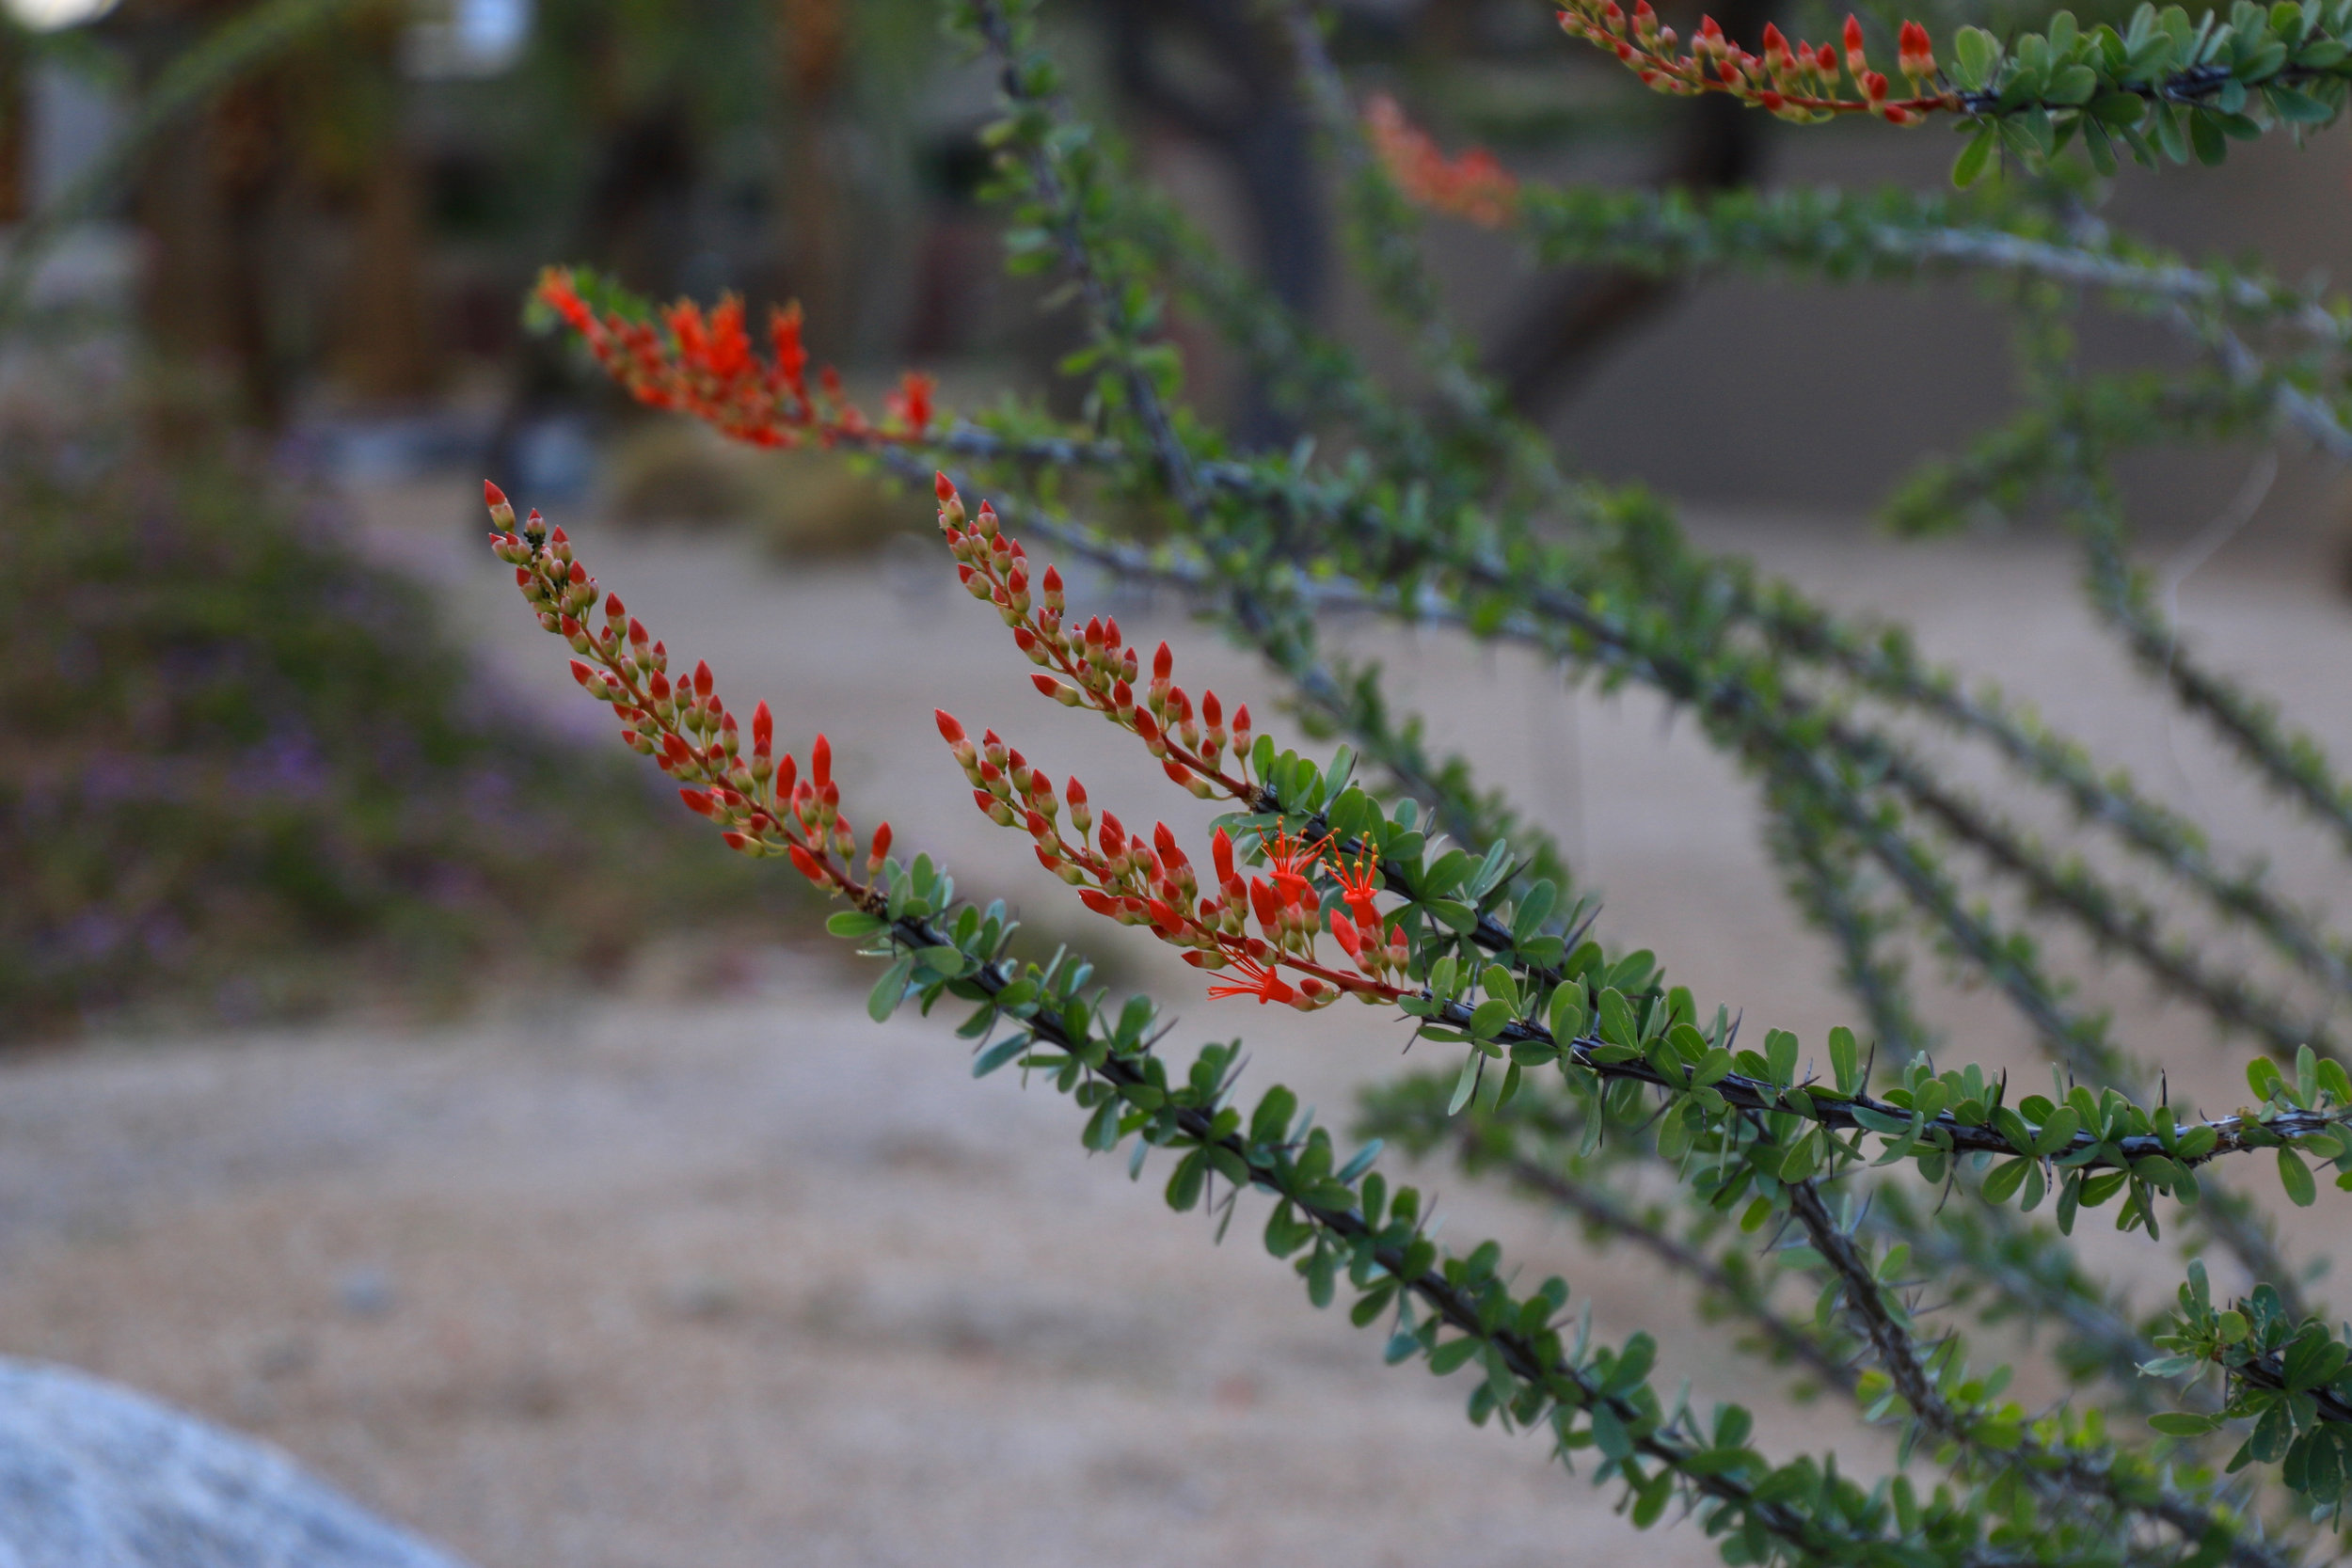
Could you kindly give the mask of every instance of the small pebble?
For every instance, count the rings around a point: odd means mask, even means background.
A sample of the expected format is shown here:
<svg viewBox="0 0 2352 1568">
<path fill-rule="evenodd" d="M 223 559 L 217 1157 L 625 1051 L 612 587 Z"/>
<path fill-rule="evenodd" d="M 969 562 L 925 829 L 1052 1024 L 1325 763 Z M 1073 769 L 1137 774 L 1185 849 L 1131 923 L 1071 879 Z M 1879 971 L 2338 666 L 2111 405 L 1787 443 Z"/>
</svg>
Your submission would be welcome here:
<svg viewBox="0 0 2352 1568">
<path fill-rule="evenodd" d="M 343 1310 L 356 1317 L 377 1318 L 389 1314 L 395 1303 L 395 1292 L 389 1275 L 379 1267 L 363 1266 L 347 1270 L 340 1278 L 337 1285 L 338 1301 Z"/>
</svg>

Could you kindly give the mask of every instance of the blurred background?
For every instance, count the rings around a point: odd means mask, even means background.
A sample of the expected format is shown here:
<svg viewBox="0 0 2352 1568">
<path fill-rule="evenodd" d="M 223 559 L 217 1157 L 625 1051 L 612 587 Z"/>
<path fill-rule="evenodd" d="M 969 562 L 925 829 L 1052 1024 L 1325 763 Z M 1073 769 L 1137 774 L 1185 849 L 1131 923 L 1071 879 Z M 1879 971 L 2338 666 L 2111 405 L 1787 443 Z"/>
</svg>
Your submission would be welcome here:
<svg viewBox="0 0 2352 1568">
<path fill-rule="evenodd" d="M 1401 1031 L 1342 1037 L 1199 1003 L 1193 977 L 1057 903 L 1022 846 L 975 821 L 928 722 L 932 705 L 1023 733 L 1148 817 L 1155 776 L 1028 693 L 992 621 L 948 592 L 926 499 L 820 455 L 760 455 L 625 404 L 570 346 L 523 330 L 521 297 L 544 263 L 591 262 L 642 293 L 802 301 L 814 351 L 869 391 L 910 366 L 937 373 L 949 411 L 1013 396 L 1075 408 L 1054 369 L 1077 338 L 1042 282 L 1006 277 L 984 183 L 991 85 L 920 0 L 6 0 L 0 93 L 0 1354 L 66 1360 L 258 1433 L 482 1567 L 870 1562 L 1551 1562 L 1615 1524 L 1532 1442 L 1463 1429 L 1454 1390 L 1381 1369 L 1376 1339 L 1313 1314 L 1239 1227 L 1226 1247 L 1082 1154 L 1057 1109 L 1002 1076 L 976 1085 L 944 1034 L 865 1020 L 862 978 L 794 879 L 734 862 L 618 748 L 481 546 L 483 476 L 569 528 L 593 569 L 686 658 L 708 657 L 740 702 L 766 695 L 793 742 L 828 728 L 850 795 L 1056 939 L 1081 936 L 1123 983 L 1153 983 L 1204 1036 L 1248 1026 L 1261 1063 L 1343 1123 L 1354 1086 L 1394 1067 Z M 1493 237 L 1434 229 L 1430 254 L 1495 372 L 1577 463 L 1681 500 L 1694 531 L 1847 607 L 1912 620 L 1930 651 L 2002 683 L 2262 850 L 2298 897 L 2344 903 L 2245 781 L 2164 716 L 2078 609 L 2064 545 L 2028 532 L 1901 546 L 1872 532 L 1869 510 L 1906 468 L 2003 412 L 2011 378 L 1998 317 L 1963 289 L 1866 290 L 1539 274 Z M 1564 841 L 1618 943 L 1656 947 L 1678 980 L 1813 1037 L 1845 1017 L 1825 950 L 1783 906 L 1748 796 L 1722 760 L 1645 699 L 1566 692 L 1536 665 L 1425 637 L 1377 643 L 1406 697 Z M 1939 184 L 1953 147 L 1939 132 L 1780 134 L 1763 118 L 1657 99 L 1562 39 L 1534 0 L 1352 0 L 1335 47 L 1454 146 L 1479 140 L 1525 171 L 1621 182 Z M 1252 0 L 1065 0 L 1049 25 L 1085 106 L 1233 258 L 1409 387 L 1409 360 L 1344 271 L 1330 180 Z M 2182 620 L 2339 748 L 2350 744 L 2347 495 L 2333 467 L 2290 455 L 2249 525 L 2177 589 Z M 2352 258 L 2352 141 L 2247 147 L 2225 167 L 2122 177 L 2109 215 L 2198 256 L 2259 252 L 2295 279 Z M 1572 1227 L 1459 1199 L 1463 1217 L 1561 1264 L 1608 1327 L 1698 1331 L 1671 1290 L 1628 1259 L 1593 1270 Z M 2139 459 L 2135 499 L 2159 549 L 2232 506 L 2253 455 L 2227 451 Z M 1205 328 L 1175 319 L 1194 404 L 1244 445 L 1294 439 Z M 1078 578 L 1073 588 L 1247 694 L 1271 686 L 1181 610 Z M 2127 992 L 2114 1004 L 2160 1060 L 2217 1063 L 2200 1029 Z M 2032 1059 L 1992 1000 L 1945 990 L 1973 1059 Z M 2118 363 L 2173 352 L 2111 322 L 2093 341 Z M 1727 1354 L 1702 1351 L 1692 1375 L 1747 1398 Z M 1833 1428 L 1796 1407 L 1780 1412 L 1789 1444 Z M 1731 0 L 1736 33 L 1792 13 Z M 1709 1561 L 1692 1531 L 1638 1549 Z"/>
</svg>

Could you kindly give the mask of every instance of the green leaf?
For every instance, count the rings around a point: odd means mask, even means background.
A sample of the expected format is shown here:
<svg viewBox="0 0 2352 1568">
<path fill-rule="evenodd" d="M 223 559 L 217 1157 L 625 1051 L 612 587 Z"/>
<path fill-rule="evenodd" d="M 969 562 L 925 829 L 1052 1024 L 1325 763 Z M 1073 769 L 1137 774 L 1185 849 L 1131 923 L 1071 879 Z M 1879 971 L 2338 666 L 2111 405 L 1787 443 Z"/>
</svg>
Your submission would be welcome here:
<svg viewBox="0 0 2352 1568">
<path fill-rule="evenodd" d="M 1031 1037 L 1025 1033 L 1016 1034 L 987 1048 L 975 1058 L 971 1073 L 976 1079 L 987 1076 L 1017 1057 L 1031 1042 Z"/>
<path fill-rule="evenodd" d="M 1450 898 L 1435 898 L 1423 901 L 1422 907 L 1437 920 L 1459 935 L 1468 935 L 1477 927 L 1477 912 L 1470 905 Z"/>
<path fill-rule="evenodd" d="M 1278 1144 L 1286 1137 L 1297 1108 L 1296 1095 L 1285 1086 L 1278 1085 L 1269 1088 L 1259 1103 L 1252 1117 L 1248 1141 L 1260 1145 Z"/>
<path fill-rule="evenodd" d="M 2003 1204 L 2015 1193 L 2036 1162 L 2026 1156 L 2005 1161 L 1994 1166 L 1983 1182 L 1982 1195 L 1987 1201 L 1995 1204 Z"/>
<path fill-rule="evenodd" d="M 1808 1132 L 1784 1150 L 1778 1167 L 1778 1178 L 1785 1182 L 1793 1183 L 1810 1179 L 1819 1169 L 1819 1139 L 1817 1132 Z"/>
<path fill-rule="evenodd" d="M 2080 1125 L 2079 1114 L 2072 1106 L 2062 1106 L 2054 1110 L 2033 1140 L 2032 1152 L 2038 1156 L 2048 1156 L 2062 1148 L 2073 1139 Z"/>
<path fill-rule="evenodd" d="M 1433 1375 L 1448 1375 L 1469 1362 L 1483 1347 L 1483 1341 L 1478 1338 L 1465 1336 L 1441 1344 L 1430 1354 L 1428 1364 Z"/>
<path fill-rule="evenodd" d="M 1621 992 L 1613 987 L 1601 990 L 1598 1001 L 1599 1032 L 1602 1039 L 1613 1045 L 1634 1047 L 1640 1044 L 1638 1029 L 1630 1006 Z"/>
<path fill-rule="evenodd" d="M 1177 1212 L 1188 1212 L 1199 1203 L 1209 1168 L 1202 1149 L 1195 1148 L 1180 1159 L 1166 1188 L 1167 1202 Z"/>
<path fill-rule="evenodd" d="M 2190 113 L 2188 129 L 2191 147 L 2198 161 L 2209 166 L 2218 166 L 2227 159 L 2227 144 L 2222 123 L 2214 114 L 2203 110 L 2195 110 Z"/>
<path fill-rule="evenodd" d="M 1647 1529 L 1661 1518 L 1673 1496 L 1675 1474 L 1671 1469 L 1661 1467 L 1638 1492 L 1636 1503 L 1629 1515 L 1629 1521 L 1636 1529 Z"/>
<path fill-rule="evenodd" d="M 1838 1093 L 1849 1096 L 1859 1093 L 1863 1087 L 1857 1040 L 1851 1030 L 1842 1025 L 1832 1029 L 1828 1038 L 1829 1053 Z"/>
<path fill-rule="evenodd" d="M 2169 1410 L 2149 1417 L 2149 1424 L 2153 1430 L 2169 1435 L 2183 1436 L 2201 1435 L 2218 1429 L 2224 1420 L 2221 1416 Z"/>
<path fill-rule="evenodd" d="M 1470 1100 L 1476 1086 L 1485 1057 L 1480 1052 L 1472 1051 L 1465 1061 L 1459 1072 L 1446 1111 L 1449 1117 L 1458 1115 Z"/>
<path fill-rule="evenodd" d="M 1467 1030 L 1476 1039 L 1491 1039 L 1512 1021 L 1513 1006 L 1506 1001 L 1491 998 L 1479 1004 L 1472 1011 Z"/>
<path fill-rule="evenodd" d="M 1959 155 L 1951 172 L 1951 182 L 1956 188 L 1966 189 L 1978 182 L 1987 169 L 1997 140 L 1997 133 L 1989 125 L 1976 135 Z"/>
<path fill-rule="evenodd" d="M 1603 1384 L 1603 1393 L 1614 1397 L 1628 1394 L 1646 1379 L 1655 1362 L 1657 1347 L 1655 1339 L 1645 1332 L 1637 1332 L 1629 1337 Z"/>
<path fill-rule="evenodd" d="M 834 936 L 849 939 L 857 939 L 885 928 L 887 922 L 881 917 L 863 911 L 848 910 L 835 912 L 827 919 L 826 930 Z"/>
<path fill-rule="evenodd" d="M 2089 104 L 2089 113 L 2101 123 L 2127 130 L 2137 125 L 2147 110 L 2147 102 L 2137 93 L 2115 91 L 2099 96 Z"/>
<path fill-rule="evenodd" d="M 2310 1207 L 2316 1199 L 2316 1186 L 2311 1171 L 2300 1156 L 2292 1148 L 2280 1147 L 2277 1154 L 2280 1181 L 2287 1196 L 2297 1207 Z"/>
<path fill-rule="evenodd" d="M 1993 34 L 1976 26 L 1965 26 L 1959 30 L 1954 40 L 1954 78 L 1964 90 L 1977 91 L 1988 87 L 2000 52 L 1997 40 Z"/>
<path fill-rule="evenodd" d="M 2075 105 L 2088 103 L 2098 88 L 2098 77 L 2088 66 L 2073 65 L 2058 71 L 2043 90 L 2042 96 L 2047 102 L 2059 104 Z"/>
<path fill-rule="evenodd" d="M 1585 1032 L 1586 1009 L 1581 982 L 1569 980 L 1555 989 L 1549 1004 L 1549 1027 L 1554 1038 L 1564 1046 Z"/>
<path fill-rule="evenodd" d="M 887 1022 L 904 997 L 908 981 L 914 964 L 914 956 L 907 955 L 900 958 L 887 969 L 869 993 L 867 1008 L 870 1017 L 878 1023 Z"/>
</svg>

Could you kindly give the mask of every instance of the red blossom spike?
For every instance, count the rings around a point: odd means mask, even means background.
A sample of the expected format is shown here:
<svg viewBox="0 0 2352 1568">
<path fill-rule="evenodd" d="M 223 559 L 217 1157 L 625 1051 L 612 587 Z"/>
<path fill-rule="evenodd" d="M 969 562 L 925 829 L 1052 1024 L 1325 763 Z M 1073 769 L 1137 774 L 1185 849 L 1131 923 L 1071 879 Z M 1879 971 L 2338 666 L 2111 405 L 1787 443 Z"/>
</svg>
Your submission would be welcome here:
<svg viewBox="0 0 2352 1568">
<path fill-rule="evenodd" d="M 935 709 L 935 722 L 942 736 L 951 746 L 966 741 L 966 732 L 958 721 L 943 709 Z M 994 739 L 992 732 L 990 738 Z"/>
<path fill-rule="evenodd" d="M 1226 830 L 1221 827 L 1216 830 L 1213 839 L 1213 850 L 1214 863 L 1220 886 L 1231 883 L 1235 878 L 1236 873 L 1232 841 Z"/>
<path fill-rule="evenodd" d="M 812 743 L 810 772 L 811 783 L 820 789 L 829 784 L 832 761 L 832 751 L 827 737 L 820 733 Z"/>
<path fill-rule="evenodd" d="M 1152 666 L 1154 681 L 1167 680 L 1171 676 L 1173 657 L 1168 643 L 1163 640 L 1153 656 Z"/>
</svg>

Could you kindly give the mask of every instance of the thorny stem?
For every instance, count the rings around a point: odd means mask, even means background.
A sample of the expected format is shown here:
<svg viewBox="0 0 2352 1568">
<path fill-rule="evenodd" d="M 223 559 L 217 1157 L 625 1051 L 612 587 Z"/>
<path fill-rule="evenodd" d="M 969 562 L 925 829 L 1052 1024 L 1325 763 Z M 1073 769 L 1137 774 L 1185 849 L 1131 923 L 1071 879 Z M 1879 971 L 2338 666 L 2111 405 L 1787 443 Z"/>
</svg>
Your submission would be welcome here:
<svg viewBox="0 0 2352 1568">
<path fill-rule="evenodd" d="M 1774 1310 L 1752 1290 L 1743 1287 L 1714 1259 L 1631 1212 L 1599 1188 L 1533 1158 L 1513 1154 L 1504 1164 L 1511 1181 L 1568 1210 L 1599 1229 L 1632 1243 L 1722 1299 L 1760 1332 L 1787 1358 L 1805 1367 L 1831 1387 L 1852 1395 L 1858 1379 L 1849 1360 L 1836 1354 L 1817 1336 Z M 1459 1140 L 1458 1155 L 1473 1170 L 1483 1156 L 1475 1132 L 1465 1132 Z"/>
<path fill-rule="evenodd" d="M 2193 1544 L 2203 1542 L 2218 1529 L 2228 1533 L 2230 1560 L 2245 1568 L 2284 1568 L 2285 1559 L 2247 1538 L 2228 1522 L 2160 1483 L 2143 1482 L 2152 1497 L 2125 1484 L 2109 1467 L 2097 1466 L 2085 1455 L 2054 1450 L 2031 1436 L 2021 1436 L 2012 1448 L 1985 1451 L 1968 1421 L 1945 1399 L 1911 1336 L 1851 1236 L 1832 1217 L 1814 1182 L 1794 1183 L 1789 1190 L 1791 1211 L 1812 1245 L 1838 1278 L 1848 1308 L 1871 1343 L 1876 1357 L 1920 1425 L 1937 1438 L 1969 1447 L 1988 1462 L 2017 1467 L 2046 1497 L 2070 1493 L 2101 1496 L 2121 1509 L 2162 1520 Z"/>
</svg>

